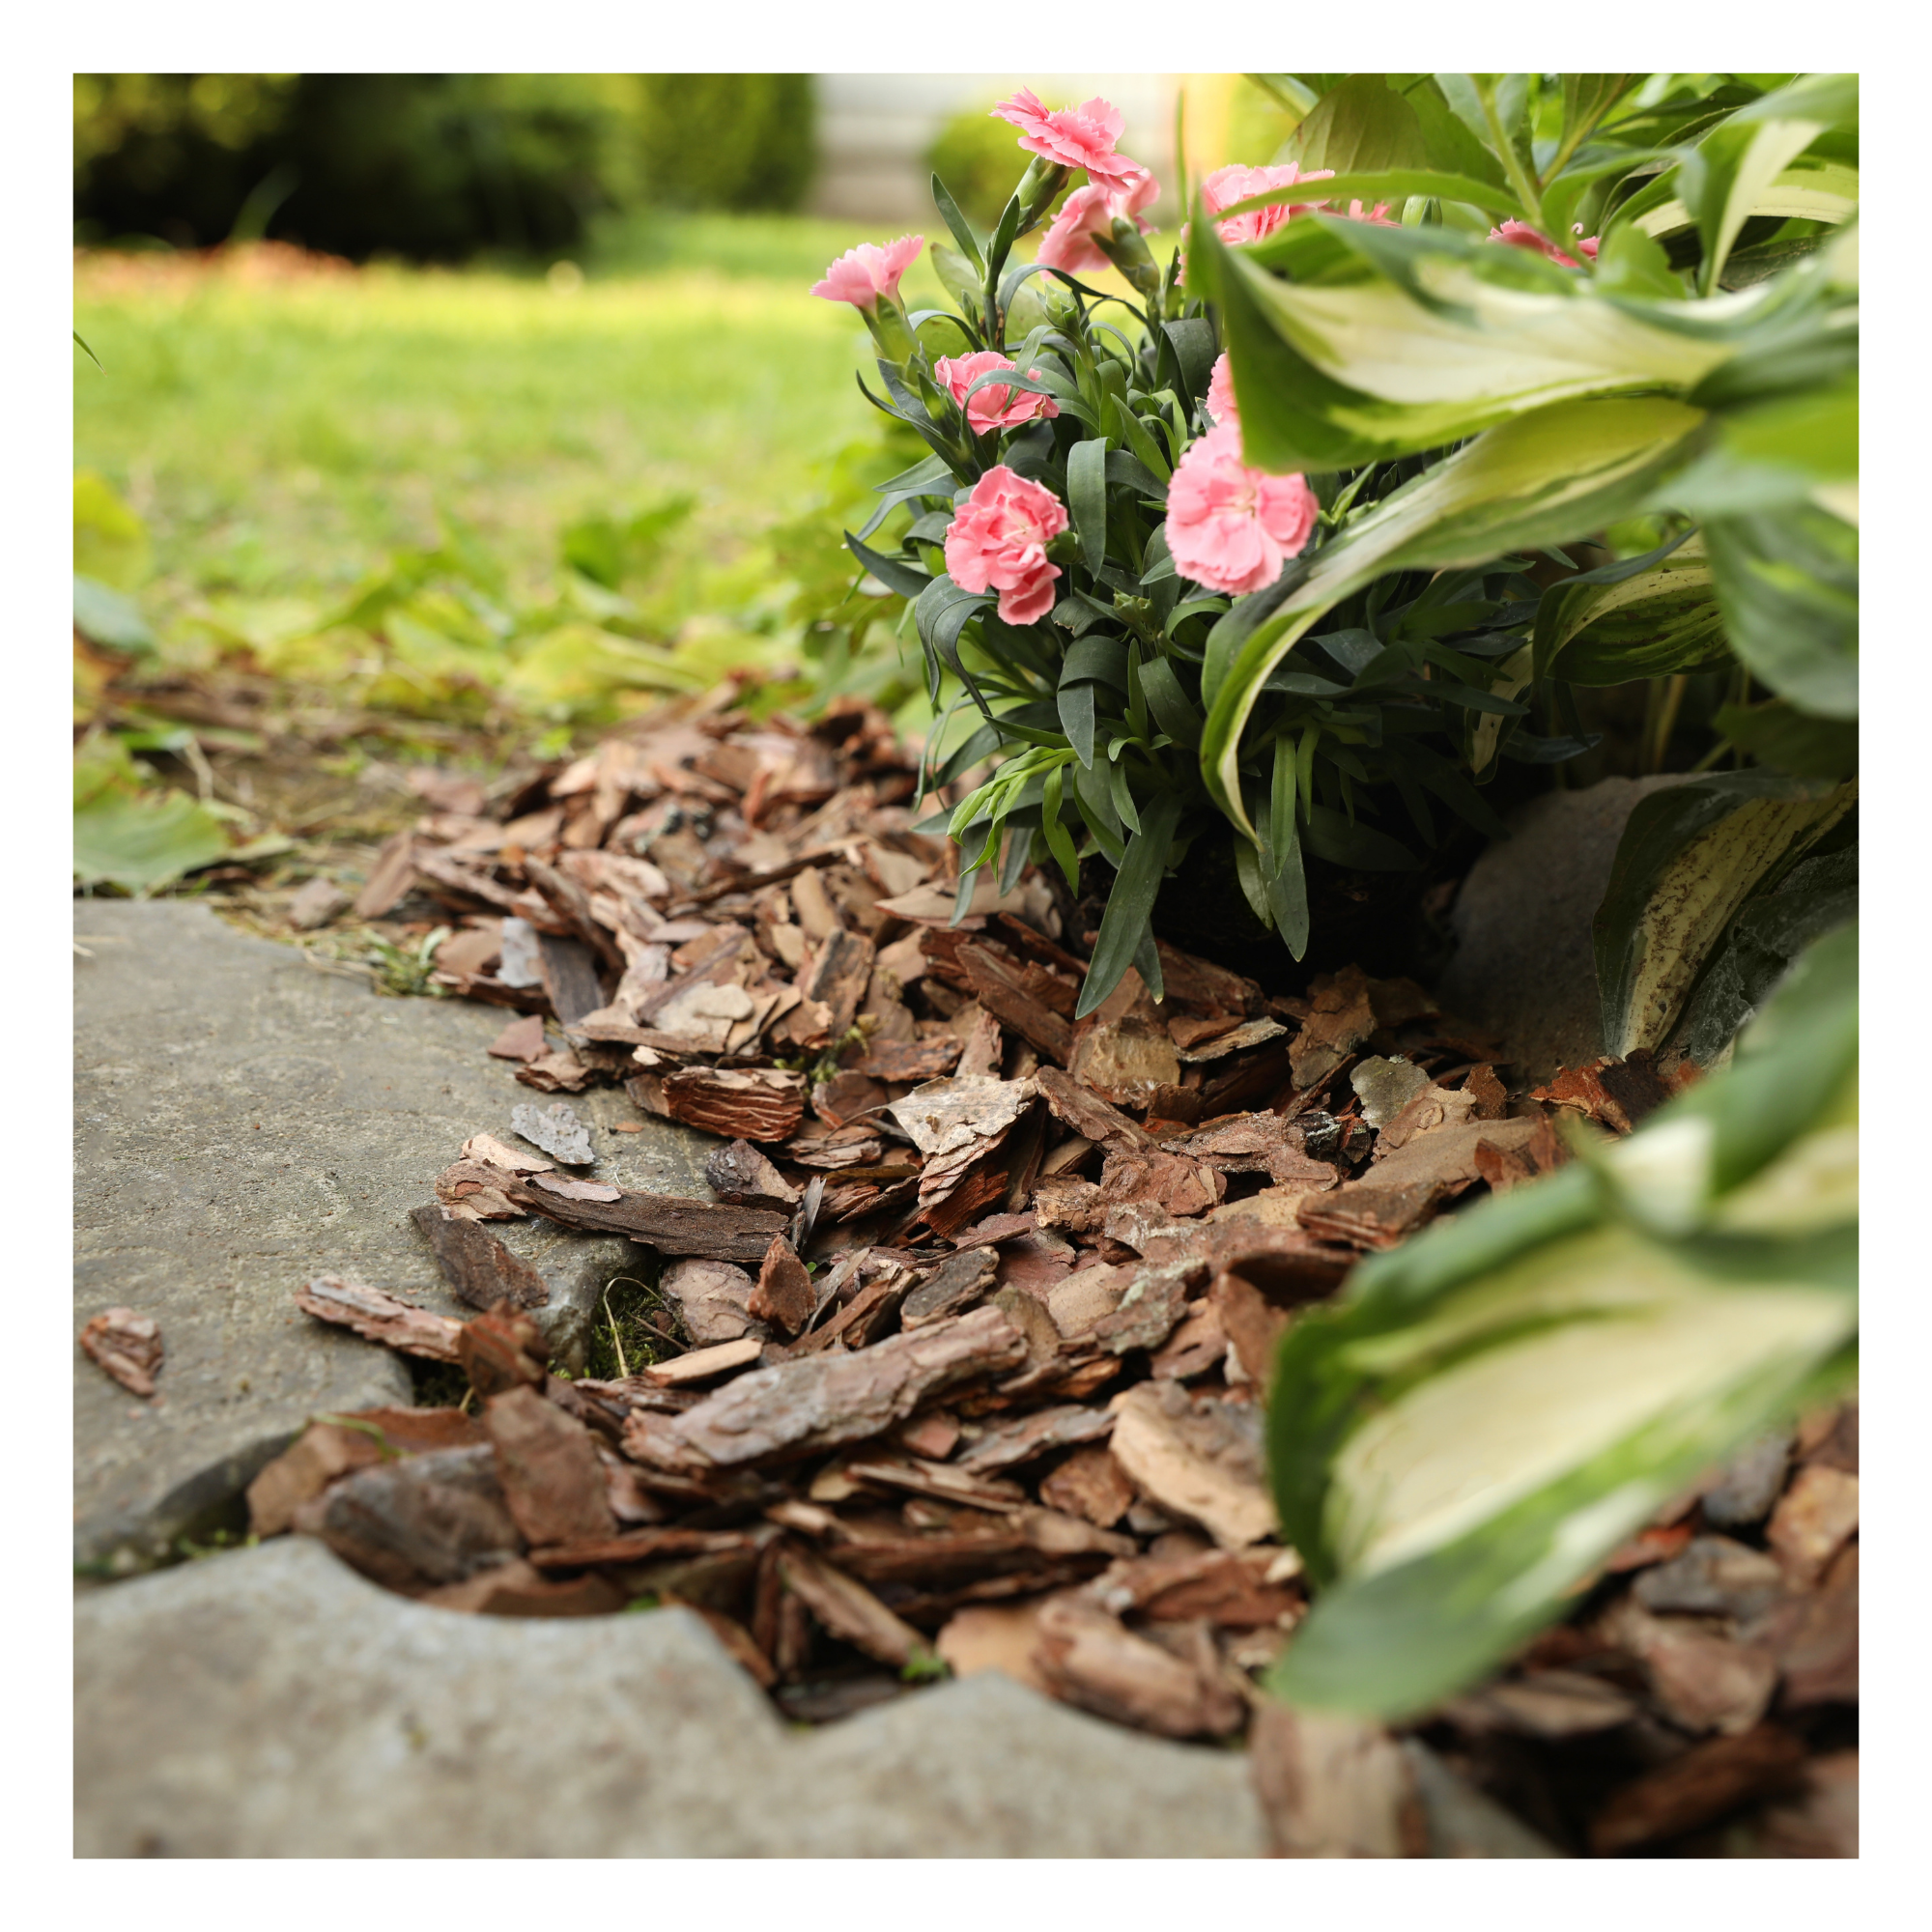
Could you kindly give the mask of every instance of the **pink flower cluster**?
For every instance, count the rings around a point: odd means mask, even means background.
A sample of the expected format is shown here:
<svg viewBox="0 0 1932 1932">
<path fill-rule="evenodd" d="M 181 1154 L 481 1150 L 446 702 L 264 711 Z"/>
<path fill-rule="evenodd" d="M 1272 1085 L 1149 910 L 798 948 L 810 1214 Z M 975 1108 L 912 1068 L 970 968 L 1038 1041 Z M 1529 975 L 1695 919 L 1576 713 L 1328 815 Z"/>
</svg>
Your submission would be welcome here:
<svg viewBox="0 0 1932 1932">
<path fill-rule="evenodd" d="M 1169 550 L 1180 574 L 1212 590 L 1239 596 L 1264 587 L 1276 580 L 1285 562 L 1302 550 L 1313 530 L 1320 506 L 1301 473 L 1279 475 L 1246 466 L 1228 359 L 1224 353 L 1211 370 L 1206 408 L 1215 426 L 1186 448 L 1170 483 L 1165 532 Z"/>
<path fill-rule="evenodd" d="M 955 402 L 964 408 L 970 428 L 978 435 L 1037 419 L 1057 417 L 1060 406 L 1052 397 L 998 384 L 989 384 L 968 399 L 973 383 L 991 371 L 1016 369 L 1012 359 L 992 351 L 982 351 L 958 358 L 940 357 L 934 364 L 934 374 Z M 1033 368 L 1027 374 L 1037 381 L 1041 372 Z"/>
<path fill-rule="evenodd" d="M 846 302 L 866 313 L 874 309 L 882 298 L 895 301 L 901 277 L 923 247 L 923 237 L 908 235 L 882 246 L 864 242 L 835 260 L 810 293 L 826 299 Z"/>
<path fill-rule="evenodd" d="M 999 591 L 998 610 L 1001 619 L 1015 625 L 1029 624 L 1046 615 L 1057 600 L 1054 582 L 1063 573 L 1046 559 L 1045 546 L 1068 527 L 1067 512 L 1052 492 L 1001 465 L 989 469 L 975 486 L 966 502 L 958 508 L 944 544 L 947 571 L 953 582 L 972 592 Z"/>
<path fill-rule="evenodd" d="M 1539 252 L 1557 265 L 1572 269 L 1579 268 L 1582 264 L 1529 225 L 1512 218 L 1489 232 L 1489 241 Z M 1580 255 L 1592 263 L 1597 259 L 1600 238 L 1592 237 L 1579 240 L 1576 244 Z M 1574 224 L 1573 233 L 1581 239 L 1581 224 Z"/>
<path fill-rule="evenodd" d="M 1248 198 L 1299 185 L 1331 178 L 1334 170 L 1320 170 L 1303 175 L 1293 162 L 1279 166 L 1250 167 L 1233 164 L 1214 171 L 1201 185 L 1202 201 L 1211 214 Z M 1320 199 L 1303 203 L 1282 204 L 1255 210 L 1216 222 L 1216 235 L 1229 245 L 1257 242 L 1272 234 L 1293 217 L 1321 208 Z"/>
<path fill-rule="evenodd" d="M 1124 124 L 1121 112 L 1102 98 L 1092 99 L 1076 108 L 1048 111 L 1036 94 L 1024 87 L 991 112 L 1020 129 L 1020 148 L 1063 167 L 1085 170 L 1092 181 L 1123 190 L 1148 170 L 1114 150 Z"/>
<path fill-rule="evenodd" d="M 1151 228 L 1140 213 L 1157 197 L 1158 185 L 1151 171 L 1142 168 L 1122 185 L 1098 181 L 1070 194 L 1040 241 L 1037 261 L 1069 274 L 1099 272 L 1109 266 L 1109 257 L 1096 243 L 1096 237 L 1111 236 L 1114 218 L 1130 217 L 1144 235 Z"/>
</svg>

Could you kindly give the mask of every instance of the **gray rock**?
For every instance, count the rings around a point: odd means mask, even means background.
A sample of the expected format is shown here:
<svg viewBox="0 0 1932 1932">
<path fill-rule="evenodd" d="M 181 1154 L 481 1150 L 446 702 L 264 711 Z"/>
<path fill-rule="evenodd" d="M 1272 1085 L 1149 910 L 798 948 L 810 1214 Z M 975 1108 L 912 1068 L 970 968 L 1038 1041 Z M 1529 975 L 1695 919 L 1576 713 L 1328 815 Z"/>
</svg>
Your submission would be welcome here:
<svg viewBox="0 0 1932 1932">
<path fill-rule="evenodd" d="M 1604 1053 L 1591 923 L 1605 888 L 1624 823 L 1642 797 L 1682 780 L 1679 774 L 1638 780 L 1609 778 L 1584 790 L 1557 792 L 1533 800 L 1511 817 L 1509 839 L 1495 843 L 1478 860 L 1462 888 L 1451 918 L 1458 947 L 1436 991 L 1446 1009 L 1505 1038 L 1518 1079 L 1541 1084 L 1561 1066 L 1584 1065 Z"/>
<path fill-rule="evenodd" d="M 1792 1445 L 1790 1434 L 1776 1432 L 1756 1438 L 1727 1464 L 1719 1485 L 1700 1498 L 1705 1520 L 1725 1529 L 1760 1523 L 1770 1513 L 1781 1490 Z"/>
<path fill-rule="evenodd" d="M 75 1606 L 74 1854 L 84 1857 L 1260 1857 L 1264 1841 L 1242 1753 L 1146 1739 L 1046 1700 L 995 1672 L 941 1686 L 809 1735 L 791 1732 L 696 1617 L 683 1610 L 549 1621 L 469 1617 L 397 1598 L 362 1580 L 314 1541 L 295 1537 L 86 1593 Z"/>
<path fill-rule="evenodd" d="M 74 1350 L 75 1560 L 116 1572 L 141 1567 L 230 1501 L 312 1413 L 410 1400 L 411 1378 L 400 1357 L 297 1312 L 291 1293 L 316 1272 L 349 1273 L 445 1315 L 463 1314 L 409 1217 L 472 1132 L 503 1132 L 527 1091 L 483 1050 L 501 1027 L 501 1012 L 465 1002 L 377 998 L 363 982 L 316 971 L 293 949 L 240 934 L 194 903 L 79 900 L 74 926 L 90 952 L 75 962 L 75 1330 L 102 1309 L 125 1304 L 158 1321 L 167 1353 L 156 1400 L 133 1399 Z M 542 1314 L 566 1367 L 578 1356 L 606 1282 L 646 1259 L 629 1242 L 580 1236 L 535 1221 L 497 1225 L 504 1243 L 544 1275 L 553 1302 Z M 610 1123 L 638 1118 L 625 1096 L 608 1089 L 583 1096 L 603 1175 L 622 1185 L 707 1198 L 702 1161 L 715 1140 L 647 1116 L 641 1134 L 611 1134 Z"/>
</svg>

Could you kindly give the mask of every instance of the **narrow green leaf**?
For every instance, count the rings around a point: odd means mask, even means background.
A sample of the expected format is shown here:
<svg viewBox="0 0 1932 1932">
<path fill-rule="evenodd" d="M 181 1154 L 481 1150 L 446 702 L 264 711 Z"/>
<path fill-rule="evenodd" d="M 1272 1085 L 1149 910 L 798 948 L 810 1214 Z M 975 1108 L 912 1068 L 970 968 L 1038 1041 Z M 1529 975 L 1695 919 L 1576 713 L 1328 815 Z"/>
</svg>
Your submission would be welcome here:
<svg viewBox="0 0 1932 1932">
<path fill-rule="evenodd" d="M 983 280 L 985 270 L 985 259 L 980 241 L 937 173 L 933 172 L 930 179 L 930 189 L 936 207 L 968 261 Z"/>
<path fill-rule="evenodd" d="M 1151 917 L 1168 857 L 1169 846 L 1180 815 L 1179 802 L 1172 793 L 1161 793 L 1149 803 L 1141 828 L 1130 838 L 1104 912 L 1092 959 L 1076 1007 L 1076 1018 L 1086 1017 L 1112 993 L 1145 941 L 1151 941 Z"/>
<path fill-rule="evenodd" d="M 846 546 L 866 570 L 890 589 L 909 599 L 918 599 L 935 580 L 906 563 L 872 550 L 848 531 L 844 533 Z"/>
<path fill-rule="evenodd" d="M 1074 843 L 1062 818 L 1065 768 L 1057 765 L 1047 776 L 1042 802 L 1042 829 L 1050 851 L 1059 865 L 1070 890 L 1079 893 L 1078 861 Z"/>
<path fill-rule="evenodd" d="M 1066 455 L 1066 494 L 1072 522 L 1080 539 L 1083 556 L 1090 570 L 1096 569 L 1105 560 L 1107 532 L 1106 476 L 1107 448 L 1103 440 L 1093 440 L 1076 442 Z"/>
</svg>

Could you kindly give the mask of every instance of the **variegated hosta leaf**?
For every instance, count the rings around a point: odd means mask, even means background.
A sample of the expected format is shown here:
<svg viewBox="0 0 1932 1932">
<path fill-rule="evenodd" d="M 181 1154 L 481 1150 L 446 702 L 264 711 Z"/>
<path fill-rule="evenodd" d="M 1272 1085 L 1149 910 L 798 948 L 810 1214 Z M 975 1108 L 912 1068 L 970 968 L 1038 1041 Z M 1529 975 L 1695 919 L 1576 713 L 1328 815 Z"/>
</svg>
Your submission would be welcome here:
<svg viewBox="0 0 1932 1932">
<path fill-rule="evenodd" d="M 1694 534 L 1646 570 L 1616 579 L 1614 566 L 1553 586 L 1539 606 L 1535 641 L 1536 676 L 1554 674 L 1578 685 L 1609 685 L 1703 668 L 1724 655 L 1724 632 L 1711 569 L 1700 535 Z"/>
<path fill-rule="evenodd" d="M 1306 1314 L 1284 1341 L 1269 1403 L 1269 1461 L 1283 1527 L 1323 1589 L 1270 1679 L 1270 1688 L 1298 1704 L 1406 1718 L 1461 1690 L 1563 1608 L 1577 1583 L 1680 1487 L 1756 1431 L 1844 1381 L 1856 1357 L 1856 928 L 1845 928 L 1808 951 L 1740 1042 L 1738 1059 L 1601 1155 L 1475 1208 L 1357 1269 L 1344 1303 Z M 1692 1141 L 1697 1180 L 1687 1195 L 1679 1172 Z"/>
<path fill-rule="evenodd" d="M 1704 420 L 1703 412 L 1668 399 L 1650 397 L 1557 404 L 1492 430 L 1383 500 L 1314 558 L 1305 577 L 1259 626 L 1239 603 L 1217 624 L 1209 639 L 1201 690 L 1210 708 L 1201 747 L 1203 778 L 1217 805 L 1246 837 L 1255 837 L 1239 791 L 1241 735 L 1268 674 L 1327 610 L 1387 570 L 1474 564 L 1502 554 L 1567 542 L 1623 514 L 1688 454 Z"/>
<path fill-rule="evenodd" d="M 1593 927 L 1605 1051 L 1619 1057 L 1659 1047 L 1670 1032 L 1705 961 L 1745 901 L 1780 867 L 1800 856 L 1849 810 L 1857 796 L 1856 781 L 1836 787 L 1753 770 L 1710 776 L 1659 791 L 1638 804 L 1626 826 Z"/>
<path fill-rule="evenodd" d="M 1767 216 L 1842 223 L 1851 219 L 1859 207 L 1859 170 L 1839 163 L 1805 156 L 1781 172 L 1758 193 L 1747 212 L 1747 217 Z M 1635 225 L 1654 239 L 1693 226 L 1694 217 L 1681 199 L 1672 198 L 1648 209 L 1634 217 Z"/>
</svg>

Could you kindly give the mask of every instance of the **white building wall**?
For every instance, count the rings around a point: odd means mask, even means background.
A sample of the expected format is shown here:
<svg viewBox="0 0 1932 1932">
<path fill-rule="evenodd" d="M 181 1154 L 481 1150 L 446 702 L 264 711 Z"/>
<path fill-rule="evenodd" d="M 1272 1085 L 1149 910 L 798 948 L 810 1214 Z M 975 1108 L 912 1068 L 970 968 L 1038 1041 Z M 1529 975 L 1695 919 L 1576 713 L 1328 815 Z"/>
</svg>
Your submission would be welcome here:
<svg viewBox="0 0 1932 1932">
<path fill-rule="evenodd" d="M 945 121 L 966 108 L 986 108 L 1020 86 L 1030 86 L 1051 110 L 1079 103 L 1097 95 L 1111 100 L 1125 117 L 1120 150 L 1153 169 L 1165 186 L 1172 177 L 1174 106 L 1179 76 L 1157 74 L 1016 74 L 1009 72 L 979 74 L 908 74 L 854 73 L 817 75 L 820 164 L 810 212 L 823 215 L 901 226 L 928 224 L 935 219 L 923 156 Z M 1156 219 L 1166 213 L 1166 195 L 1155 211 Z"/>
</svg>

